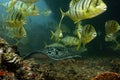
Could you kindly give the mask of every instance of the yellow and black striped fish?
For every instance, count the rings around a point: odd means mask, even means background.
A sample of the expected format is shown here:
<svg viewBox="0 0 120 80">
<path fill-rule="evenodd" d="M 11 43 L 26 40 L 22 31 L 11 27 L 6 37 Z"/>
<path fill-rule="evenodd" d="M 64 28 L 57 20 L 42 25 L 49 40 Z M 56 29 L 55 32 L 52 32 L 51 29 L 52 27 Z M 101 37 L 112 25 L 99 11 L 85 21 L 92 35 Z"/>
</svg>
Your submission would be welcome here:
<svg viewBox="0 0 120 80">
<path fill-rule="evenodd" d="M 20 1 L 13 2 L 13 1 L 14 0 L 3 3 L 0 3 L 0 5 L 4 7 L 8 10 L 10 11 L 14 9 L 22 9 L 20 8 L 25 9 L 28 7 L 22 2 Z"/>
<path fill-rule="evenodd" d="M 106 36 L 105 37 L 105 41 L 115 41 L 117 36 L 117 32 L 120 30 L 120 26 L 118 22 L 114 20 L 109 20 L 105 22 L 105 32 Z"/>
<path fill-rule="evenodd" d="M 59 41 L 61 42 L 66 46 L 77 46 L 77 48 L 75 49 L 79 50 L 81 45 L 81 41 L 76 37 L 72 36 L 66 36 Z"/>
<path fill-rule="evenodd" d="M 5 27 L 13 28 L 17 27 L 22 26 L 26 23 L 26 20 L 22 13 L 17 11 L 11 11 L 7 16 L 7 17 L 4 22 L 5 22 L 7 26 Z"/>
<path fill-rule="evenodd" d="M 101 0 L 71 0 L 71 1 L 69 5 L 69 10 L 67 12 L 63 12 L 60 8 L 61 14 L 62 12 L 62 17 L 60 21 L 60 25 L 61 23 L 61 22 L 64 16 L 67 16 L 71 18 L 74 22 L 75 23 L 79 22 L 80 21 L 85 19 L 92 18 L 102 13 L 107 10 L 107 7 L 105 3 Z"/>
<path fill-rule="evenodd" d="M 25 16 L 19 11 L 18 10 L 15 10 L 11 11 L 8 15 L 7 20 L 16 21 L 18 21 L 25 20 Z"/>
<path fill-rule="evenodd" d="M 84 26 L 82 32 L 82 43 L 84 48 L 85 46 L 85 45 L 94 39 L 97 35 L 97 33 L 95 29 L 92 25 L 88 24 Z"/>
<path fill-rule="evenodd" d="M 23 16 L 21 12 L 15 11 L 10 11 L 10 12 L 7 17 L 8 18 L 4 19 L 3 23 L 4 21 L 4 25 L 3 25 L 6 30 L 8 30 L 8 31 L 11 35 L 12 38 L 22 38 L 26 36 L 26 30 L 24 29 L 24 25 L 26 21 L 25 17 Z M 4 17 L 3 16 L 3 18 L 4 18 Z"/>
<path fill-rule="evenodd" d="M 1 4 L 0 5 L 6 8 L 7 9 L 11 8 L 10 7 L 12 8 L 10 9 L 9 13 L 11 11 L 17 11 L 15 10 L 22 12 L 23 15 L 26 16 L 32 16 L 39 15 L 39 9 L 38 8 L 34 3 L 29 6 L 27 6 L 24 2 L 20 1 L 17 1 L 15 5 L 13 6 L 11 7 L 11 5 L 12 3 L 12 1 L 8 1 L 10 2 L 6 2 Z"/>
<path fill-rule="evenodd" d="M 105 27 L 106 35 L 111 34 L 113 34 L 119 31 L 120 30 L 120 26 L 118 22 L 114 20 L 109 20 L 105 22 Z"/>
<path fill-rule="evenodd" d="M 24 2 L 29 7 L 32 4 L 38 1 L 38 0 L 11 0 L 11 1 L 9 1 L 7 5 L 8 5 L 8 9 L 7 10 L 8 13 L 11 9 L 17 3 L 17 1 L 19 2 L 20 1 Z M 9 4 L 9 5 L 8 4 Z"/>
</svg>

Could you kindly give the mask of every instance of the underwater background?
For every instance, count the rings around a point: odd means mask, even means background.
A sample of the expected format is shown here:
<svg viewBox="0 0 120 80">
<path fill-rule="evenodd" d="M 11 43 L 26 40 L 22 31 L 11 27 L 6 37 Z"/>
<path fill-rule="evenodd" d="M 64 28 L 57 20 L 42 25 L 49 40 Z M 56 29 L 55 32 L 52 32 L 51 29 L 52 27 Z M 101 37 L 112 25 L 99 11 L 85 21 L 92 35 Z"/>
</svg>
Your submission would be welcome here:
<svg viewBox="0 0 120 80">
<path fill-rule="evenodd" d="M 26 38 L 22 40 L 20 44 L 18 44 L 18 48 L 21 54 L 19 55 L 23 56 L 31 52 L 33 52 L 40 49 L 44 48 L 45 44 L 43 43 L 45 42 L 48 44 L 52 43 L 54 41 L 50 40 L 51 33 L 50 31 L 54 29 L 55 25 L 56 25 L 59 23 L 61 16 L 60 10 L 58 9 L 62 8 L 64 10 L 62 11 L 67 11 L 69 7 L 68 8 L 70 0 L 37 0 L 39 1 L 35 3 L 39 8 L 40 11 L 40 15 L 36 16 L 33 16 L 27 17 L 27 25 L 26 23 L 25 28 L 27 31 L 27 36 Z M 82 22 L 83 25 L 88 24 L 93 24 L 97 32 L 97 37 L 88 44 L 87 45 L 87 52 L 82 53 L 81 55 L 86 56 L 114 56 L 120 56 L 120 54 L 119 50 L 115 51 L 114 51 L 107 46 L 112 45 L 104 41 L 105 34 L 105 30 L 104 27 L 105 21 L 110 20 L 115 20 L 119 22 L 120 23 L 120 15 L 119 7 L 120 1 L 118 0 L 104 0 L 104 1 L 107 5 L 107 11 L 100 15 L 90 19 L 84 20 Z M 4 38 L 6 40 L 12 45 L 15 44 L 15 40 L 11 39 L 9 34 L 5 33 L 0 26 L 0 36 Z M 62 20 L 62 24 L 64 24 L 71 30 L 73 30 L 75 25 L 69 17 L 65 17 L 63 21 Z M 4 8 L 0 7 L 0 19 L 2 19 L 2 14 L 4 14 L 5 13 L 7 15 Z M 48 10 L 51 12 L 44 15 L 41 14 L 41 13 L 45 11 L 43 10 Z M 2 0 L 0 1 L 1 3 L 3 2 L 10 1 L 8 0 Z M 2 20 L 0 20 L 1 22 L 2 25 Z"/>
<path fill-rule="evenodd" d="M 92 41 L 85 45 L 85 50 L 81 48 L 79 49 L 81 50 L 76 50 L 76 46 L 74 47 L 69 46 L 65 47 L 59 47 L 59 45 L 50 47 L 49 43 L 50 44 L 55 43 L 55 41 L 51 39 L 51 32 L 56 30 L 56 26 L 57 28 L 60 21 L 61 17 L 60 7 L 65 13 L 69 8 L 69 5 L 70 1 L 79 1 L 77 0 L 38 0 L 35 4 L 39 9 L 40 13 L 39 15 L 33 16 L 28 16 L 24 18 L 28 21 L 27 22 L 24 27 L 25 27 L 27 34 L 27 36 L 20 39 L 18 44 L 16 44 L 16 39 L 11 37 L 13 36 L 3 28 L 4 23 L 3 20 L 4 20 L 3 15 L 6 16 L 11 13 L 7 13 L 6 10 L 1 4 L 11 0 L 0 0 L 0 80 L 120 80 L 120 31 L 118 30 L 118 34 L 116 39 L 118 44 L 118 47 L 115 42 L 109 41 L 111 42 L 105 40 L 106 35 L 105 28 L 105 22 L 109 20 L 114 20 L 118 22 L 120 25 L 120 0 L 103 0 L 107 6 L 107 10 L 103 13 L 95 17 L 88 19 L 82 20 L 82 25 L 90 24 L 93 25 L 97 33 L 97 35 Z M 63 20 L 61 25 L 63 29 L 65 32 L 62 36 L 67 35 L 74 36 L 73 32 L 74 28 L 75 30 L 75 25 L 73 21 L 67 16 L 65 16 Z M 46 43 L 49 47 L 45 47 Z M 23 1 L 28 1 L 26 0 L 20 0 Z"/>
</svg>

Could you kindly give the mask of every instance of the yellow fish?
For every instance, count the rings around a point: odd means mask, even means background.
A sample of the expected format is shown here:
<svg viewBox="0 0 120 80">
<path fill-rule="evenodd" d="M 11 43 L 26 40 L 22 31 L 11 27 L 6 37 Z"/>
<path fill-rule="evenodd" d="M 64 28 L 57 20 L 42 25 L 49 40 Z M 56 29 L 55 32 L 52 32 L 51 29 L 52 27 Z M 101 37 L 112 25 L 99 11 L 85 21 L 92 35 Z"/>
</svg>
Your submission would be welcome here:
<svg viewBox="0 0 120 80">
<path fill-rule="evenodd" d="M 106 36 L 105 37 L 105 41 L 116 41 L 117 33 L 120 29 L 120 26 L 118 22 L 114 20 L 109 20 L 105 22 L 105 32 Z"/>
<path fill-rule="evenodd" d="M 26 38 L 27 37 L 27 33 L 24 27 L 24 26 L 21 26 L 22 27 L 10 28 L 5 30 L 6 31 L 6 34 L 9 37 L 15 40 L 15 41 L 18 41 L 16 42 L 16 46 L 18 43 L 27 44 L 27 39 Z M 26 40 L 26 41 L 25 41 Z"/>
<path fill-rule="evenodd" d="M 77 37 L 71 36 L 67 36 L 63 38 L 60 40 L 65 46 L 77 46 L 77 50 L 80 48 L 81 42 Z"/>
<path fill-rule="evenodd" d="M 15 0 L 12 0 L 4 3 L 0 3 L 0 6 L 2 6 L 7 9 L 8 12 L 13 10 L 14 9 L 20 10 L 21 8 L 24 9 L 24 8 L 27 9 L 26 3 L 25 5 L 23 2 Z"/>
<path fill-rule="evenodd" d="M 61 37 L 63 37 L 63 34 L 61 29 L 59 28 L 61 27 L 58 27 L 55 32 L 51 31 L 52 34 L 51 39 L 53 39 L 54 38 L 56 42 L 59 42 Z"/>
<path fill-rule="evenodd" d="M 14 11 L 18 11 L 22 13 L 22 15 L 27 16 L 34 16 L 39 15 L 40 12 L 38 8 L 34 3 L 29 6 L 28 6 L 23 2 L 21 1 L 17 1 L 16 4 L 15 3 L 12 7 L 11 6 L 12 2 L 13 1 L 8 1 L 10 2 L 6 2 L 1 4 L 0 5 L 6 8 L 7 10 L 11 7 L 10 11 L 9 9 L 9 13 L 10 13 Z"/>
<path fill-rule="evenodd" d="M 85 25 L 83 28 L 82 33 L 82 42 L 84 48 L 85 46 L 85 45 L 94 39 L 97 35 L 97 33 L 95 29 L 92 25 L 88 24 L 89 25 Z"/>
<path fill-rule="evenodd" d="M 69 5 L 69 10 L 66 12 L 64 12 L 60 9 L 62 16 L 60 20 L 60 23 L 58 24 L 61 24 L 61 22 L 64 17 L 64 16 L 68 16 L 70 18 L 75 22 L 73 23 L 76 23 L 80 21 L 85 19 L 92 18 L 106 11 L 107 9 L 107 7 L 105 3 L 101 0 L 71 0 L 70 4 Z"/>
<path fill-rule="evenodd" d="M 7 28 L 8 27 L 8 28 L 15 28 L 15 27 L 23 26 L 24 24 L 26 24 L 26 20 L 25 17 L 22 14 L 21 12 L 18 12 L 18 11 L 10 11 L 10 13 L 7 16 L 6 18 L 3 16 L 3 19 L 4 21 L 3 21 Z M 5 18 L 5 19 L 4 18 Z"/>
</svg>

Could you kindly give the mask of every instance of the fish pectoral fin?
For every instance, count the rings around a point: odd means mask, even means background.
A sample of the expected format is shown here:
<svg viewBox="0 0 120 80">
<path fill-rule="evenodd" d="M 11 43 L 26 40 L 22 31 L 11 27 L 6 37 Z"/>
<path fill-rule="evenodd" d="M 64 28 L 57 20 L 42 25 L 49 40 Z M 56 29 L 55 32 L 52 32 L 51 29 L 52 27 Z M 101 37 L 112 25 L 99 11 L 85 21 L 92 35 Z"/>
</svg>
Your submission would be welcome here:
<svg viewBox="0 0 120 80">
<path fill-rule="evenodd" d="M 65 12 L 63 12 L 63 11 L 60 7 L 60 11 L 63 18 L 65 16 Z"/>
</svg>

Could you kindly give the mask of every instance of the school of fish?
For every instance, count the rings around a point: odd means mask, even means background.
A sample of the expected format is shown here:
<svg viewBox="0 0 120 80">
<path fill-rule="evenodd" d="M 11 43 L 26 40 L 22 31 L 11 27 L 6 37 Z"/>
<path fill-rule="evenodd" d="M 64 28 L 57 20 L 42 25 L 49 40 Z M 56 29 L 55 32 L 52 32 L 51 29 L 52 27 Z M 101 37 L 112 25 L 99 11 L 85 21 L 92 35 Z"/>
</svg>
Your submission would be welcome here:
<svg viewBox="0 0 120 80">
<path fill-rule="evenodd" d="M 50 30 L 51 34 L 51 35 L 50 39 L 53 40 L 53 43 L 47 45 L 45 42 L 45 48 L 41 51 L 45 54 L 51 58 L 55 60 L 70 58 L 75 56 L 80 57 L 80 53 L 86 51 L 87 49 L 86 45 L 96 38 L 98 34 L 94 26 L 95 25 L 87 24 L 83 25 L 82 22 L 84 20 L 93 18 L 103 13 L 107 10 L 107 6 L 103 0 L 71 0 L 69 4 L 69 8 L 65 13 L 60 7 L 61 17 L 59 23 L 56 25 L 54 30 Z M 2 14 L 3 22 L 3 28 L 7 29 L 10 33 L 11 32 L 13 38 L 18 38 L 20 39 L 27 36 L 27 33 L 24 25 L 27 23 L 26 17 L 29 16 L 36 16 L 40 14 L 40 10 L 38 8 L 35 4 L 38 0 L 11 0 L 8 2 L 0 4 L 0 6 L 4 7 L 7 10 L 5 11 L 9 14 L 7 16 L 3 15 Z M 119 32 L 120 28 L 120 27 L 119 23 L 115 20 L 107 20 L 105 23 L 104 28 L 105 26 L 105 42 L 115 42 L 117 47 L 116 47 L 117 49 L 120 48 L 120 44 L 118 40 L 117 42 L 117 37 L 120 36 Z M 74 31 L 73 28 L 70 32 L 69 27 L 70 26 L 64 26 L 66 25 L 62 24 L 63 19 L 65 16 L 69 17 L 68 19 L 72 20 L 75 26 L 74 27 Z M 53 12 L 49 9 L 45 9 L 41 14 L 44 16 L 48 16 Z M 78 53 L 76 54 L 70 53 L 69 50 L 78 51 Z"/>
<path fill-rule="evenodd" d="M 111 46 L 113 50 L 120 50 L 120 43 L 118 38 L 120 37 L 120 31 L 119 33 L 120 29 L 120 23 L 119 25 L 118 21 L 114 20 L 107 20 L 105 23 L 105 41 L 108 42 L 113 42 L 114 43 L 113 47 L 111 44 L 110 48 Z"/>
<path fill-rule="evenodd" d="M 52 40 L 54 35 L 54 38 L 55 42 L 63 44 L 66 46 L 77 46 L 76 50 L 77 49 L 78 50 L 82 47 L 86 48 L 85 47 L 85 45 L 92 41 L 97 35 L 97 33 L 93 25 L 89 24 L 88 24 L 84 26 L 82 24 L 82 20 L 89 19 L 95 17 L 99 15 L 107 10 L 107 5 L 102 1 L 104 0 L 71 0 L 69 4 L 69 10 L 67 12 L 63 12 L 61 8 L 60 11 L 62 15 L 62 16 L 59 23 L 58 28 L 56 28 L 56 30 L 54 34 L 53 33 L 51 30 L 52 35 L 52 39 L 51 37 Z M 75 25 L 75 30 L 71 32 L 73 32 L 73 34 L 69 35 L 64 35 L 61 26 L 62 28 L 61 24 L 62 20 L 63 20 L 64 16 L 67 16 L 75 23 L 76 27 Z"/>
<path fill-rule="evenodd" d="M 37 0 L 11 0 L 9 1 L 4 3 L 0 3 L 0 6 L 4 7 L 6 9 L 7 15 L 4 15 L 3 13 L 2 17 L 2 21 L 3 19 L 2 24 L 3 28 L 8 32 L 9 32 L 10 37 L 18 41 L 16 42 L 19 43 L 18 40 L 23 38 L 27 36 L 27 31 L 26 33 L 25 25 L 27 22 L 26 17 L 29 16 L 35 16 L 39 15 L 39 11 L 40 12 L 38 8 L 35 4 L 36 1 L 37 3 Z"/>
</svg>

